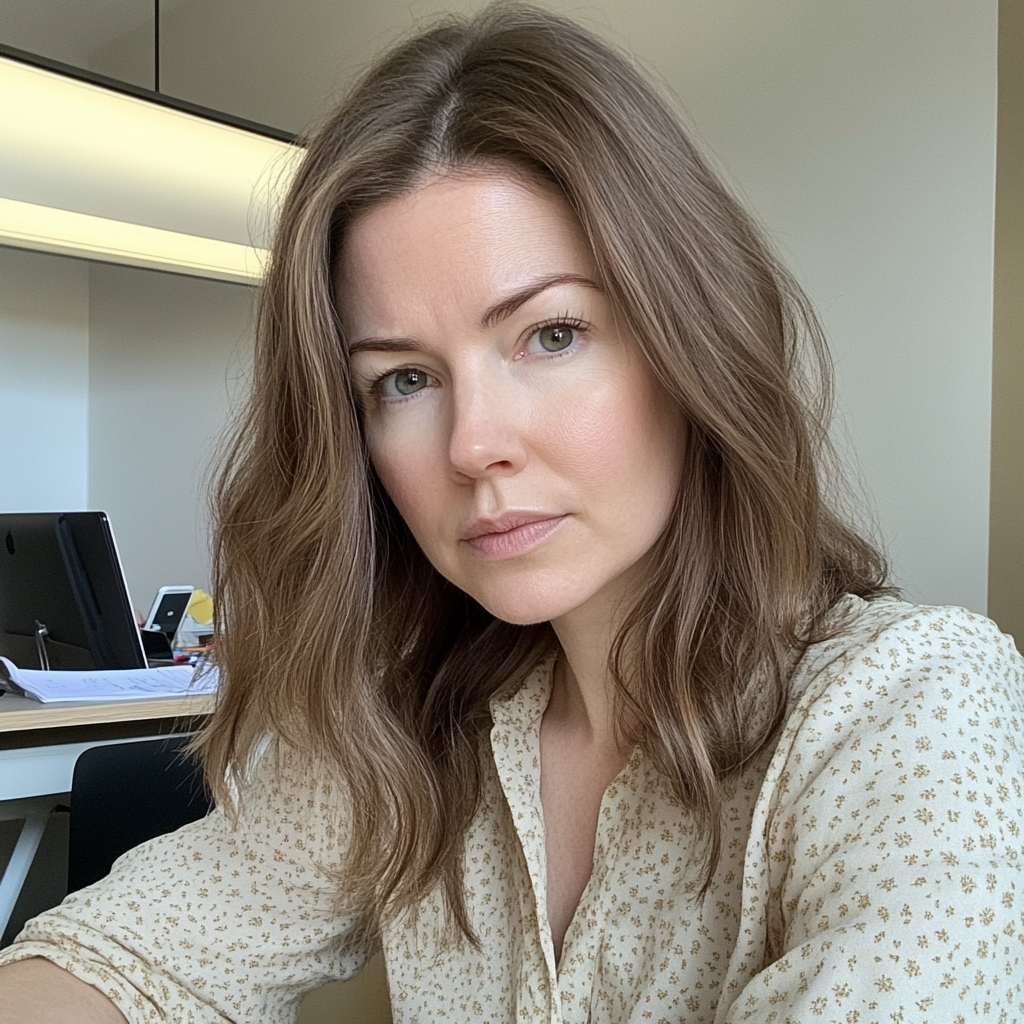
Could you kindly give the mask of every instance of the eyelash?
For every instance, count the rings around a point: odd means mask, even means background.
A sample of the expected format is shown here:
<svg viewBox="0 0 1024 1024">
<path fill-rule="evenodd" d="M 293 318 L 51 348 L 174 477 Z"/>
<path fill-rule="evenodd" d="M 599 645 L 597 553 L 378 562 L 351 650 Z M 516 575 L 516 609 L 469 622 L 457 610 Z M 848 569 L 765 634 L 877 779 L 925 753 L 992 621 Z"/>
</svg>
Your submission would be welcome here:
<svg viewBox="0 0 1024 1024">
<path fill-rule="evenodd" d="M 386 381 L 396 374 L 404 372 L 424 372 L 413 366 L 400 366 L 391 369 L 369 380 L 367 384 L 367 390 L 369 395 L 377 400 L 400 401 L 413 397 L 417 392 L 412 395 L 397 398 L 383 395 L 383 388 Z"/>
<path fill-rule="evenodd" d="M 590 328 L 590 324 L 577 317 L 572 316 L 567 313 L 560 316 L 548 319 L 536 325 L 530 331 L 526 341 L 531 340 L 543 330 L 548 327 L 555 326 L 567 326 L 578 332 L 584 332 Z M 575 341 L 571 347 L 559 352 L 545 353 L 545 355 L 552 358 L 568 355 L 575 351 L 576 347 Z"/>
<path fill-rule="evenodd" d="M 589 329 L 591 325 L 577 317 L 568 314 L 547 319 L 533 326 L 527 336 L 527 343 L 546 328 L 553 326 L 567 326 L 578 332 L 583 332 Z M 414 366 L 398 366 L 390 369 L 371 379 L 366 386 L 370 396 L 379 400 L 383 399 L 383 387 L 385 382 L 396 374 L 408 371 L 423 372 Z M 546 353 L 546 358 L 559 358 L 573 353 L 577 347 L 575 343 L 567 349 L 560 352 Z M 388 397 L 388 401 L 403 401 L 420 392 L 402 398 Z M 521 354 L 516 354 L 516 359 L 521 358 Z"/>
</svg>

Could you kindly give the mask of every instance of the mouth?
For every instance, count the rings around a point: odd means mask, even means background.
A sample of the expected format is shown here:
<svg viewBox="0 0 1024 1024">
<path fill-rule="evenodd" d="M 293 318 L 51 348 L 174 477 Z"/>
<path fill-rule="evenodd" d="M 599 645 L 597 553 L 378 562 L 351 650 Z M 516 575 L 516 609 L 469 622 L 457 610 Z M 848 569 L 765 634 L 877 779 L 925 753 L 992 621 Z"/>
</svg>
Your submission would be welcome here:
<svg viewBox="0 0 1024 1024">
<path fill-rule="evenodd" d="M 496 517 L 479 519 L 464 532 L 461 539 L 479 556 L 490 559 L 510 558 L 527 552 L 538 546 L 561 527 L 569 515 L 552 515 L 548 513 L 522 511 L 505 513 Z"/>
</svg>

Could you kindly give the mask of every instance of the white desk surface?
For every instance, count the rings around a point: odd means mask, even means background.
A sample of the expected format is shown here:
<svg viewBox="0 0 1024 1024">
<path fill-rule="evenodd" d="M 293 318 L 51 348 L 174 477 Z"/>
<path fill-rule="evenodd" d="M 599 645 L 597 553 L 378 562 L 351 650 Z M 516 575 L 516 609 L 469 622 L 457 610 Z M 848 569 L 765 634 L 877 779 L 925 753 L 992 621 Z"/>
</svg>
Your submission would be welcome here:
<svg viewBox="0 0 1024 1024">
<path fill-rule="evenodd" d="M 7 740 L 0 748 L 0 801 L 16 800 L 70 791 L 75 762 L 84 750 L 97 745 L 155 737 L 159 730 L 155 723 L 152 731 L 141 727 L 138 735 L 115 738 L 103 734 L 103 726 L 118 723 L 140 723 L 177 718 L 187 719 L 208 714 L 214 707 L 215 695 L 202 694 L 185 697 L 167 697 L 135 701 L 46 705 L 32 699 L 5 694 L 0 700 L 0 735 Z M 43 744 L 17 745 L 17 732 L 29 733 L 34 730 L 45 730 Z M 86 726 L 90 735 L 85 738 L 80 730 L 61 742 L 60 729 Z M 182 728 L 191 728 L 184 720 Z"/>
<path fill-rule="evenodd" d="M 153 698 L 142 700 L 97 703 L 81 702 L 62 704 L 45 704 L 30 698 L 5 693 L 0 699 L 0 733 L 79 726 L 101 726 L 105 724 L 205 715 L 213 710 L 215 698 L 212 694 Z"/>
</svg>

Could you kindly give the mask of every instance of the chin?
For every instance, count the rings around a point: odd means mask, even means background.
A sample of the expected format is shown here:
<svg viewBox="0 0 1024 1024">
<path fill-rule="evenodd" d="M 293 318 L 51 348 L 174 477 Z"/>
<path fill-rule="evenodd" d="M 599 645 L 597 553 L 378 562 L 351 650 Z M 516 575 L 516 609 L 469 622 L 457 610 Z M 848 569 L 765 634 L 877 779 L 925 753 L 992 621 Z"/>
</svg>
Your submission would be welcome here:
<svg viewBox="0 0 1024 1024">
<path fill-rule="evenodd" d="M 531 587 L 513 587 L 509 588 L 492 588 L 466 589 L 470 596 L 498 619 L 516 625 L 530 625 L 552 621 L 574 610 L 584 603 L 590 595 L 582 595 L 567 592 L 560 588 L 554 589 Z"/>
<path fill-rule="evenodd" d="M 554 616 L 537 615 L 525 609 L 519 610 L 501 610 L 492 607 L 484 606 L 495 618 L 511 624 L 523 626 L 533 625 L 550 621 Z"/>
</svg>

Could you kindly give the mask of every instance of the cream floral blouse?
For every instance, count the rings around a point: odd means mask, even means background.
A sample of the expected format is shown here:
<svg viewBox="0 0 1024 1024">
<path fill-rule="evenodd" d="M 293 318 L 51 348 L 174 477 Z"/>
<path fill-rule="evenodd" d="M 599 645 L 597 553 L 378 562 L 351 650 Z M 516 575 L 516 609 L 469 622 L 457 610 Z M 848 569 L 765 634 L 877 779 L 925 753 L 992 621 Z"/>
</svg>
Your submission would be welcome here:
<svg viewBox="0 0 1024 1024">
<path fill-rule="evenodd" d="M 515 696 L 493 706 L 492 750 L 482 804 L 468 837 L 465 856 L 468 902 L 481 949 L 442 942 L 439 902 L 428 900 L 415 918 L 390 926 L 382 933 L 395 1019 L 400 1022 L 714 1022 L 890 1024 L 1024 1020 L 1024 786 L 1021 658 L 991 622 L 960 610 L 845 599 L 848 623 L 838 638 L 810 649 L 795 671 L 789 719 L 776 746 L 729 784 L 722 859 L 707 898 L 699 901 L 699 836 L 640 750 L 603 797 L 591 877 L 556 963 L 545 910 L 545 847 L 539 789 L 539 726 L 550 689 L 550 665 L 541 666 Z M 324 871 L 347 839 L 339 795 L 280 755 L 265 757 L 259 775 L 243 794 L 241 820 L 233 828 L 221 812 L 126 854 L 106 879 L 31 922 L 0 962 L 37 955 L 49 958 L 107 993 L 131 1022 L 293 1021 L 302 993 L 328 980 L 353 976 L 375 949 L 358 942 Z"/>
</svg>

